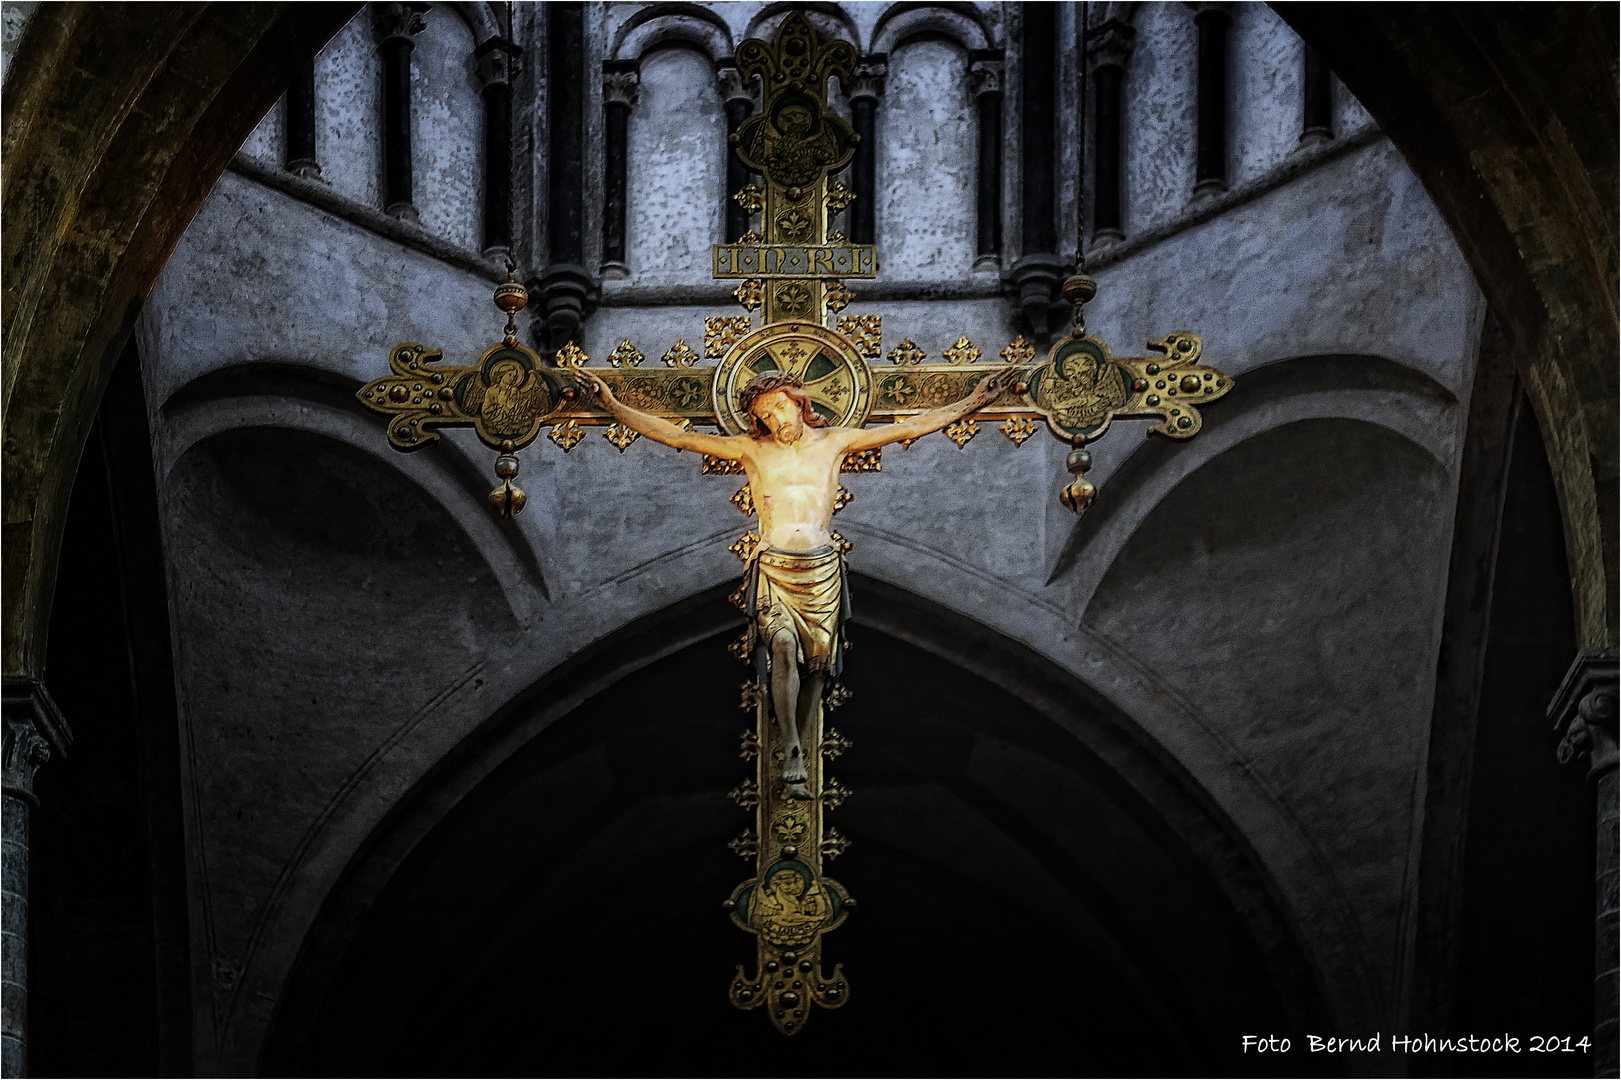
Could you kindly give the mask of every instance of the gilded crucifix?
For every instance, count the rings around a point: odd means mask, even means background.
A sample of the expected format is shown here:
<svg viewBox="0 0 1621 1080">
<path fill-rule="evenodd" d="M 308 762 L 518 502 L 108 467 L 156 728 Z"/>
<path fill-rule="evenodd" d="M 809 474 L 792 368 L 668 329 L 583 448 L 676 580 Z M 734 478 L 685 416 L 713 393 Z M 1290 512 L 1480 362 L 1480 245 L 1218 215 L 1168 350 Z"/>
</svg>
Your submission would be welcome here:
<svg viewBox="0 0 1621 1080">
<path fill-rule="evenodd" d="M 1200 339 L 1182 331 L 1149 343 L 1157 356 L 1116 359 L 1103 341 L 1086 333 L 1079 314 L 1096 287 L 1080 273 L 1064 284 L 1077 326 L 1036 365 L 1034 348 L 1020 336 L 1000 351 L 1005 363 L 984 377 L 973 367 L 983 352 L 963 336 L 933 365 L 908 337 L 887 352 L 893 366 L 877 374 L 867 363 L 883 355 L 880 317 L 841 315 L 853 297 L 846 280 L 873 278 L 879 265 L 873 245 L 851 244 L 828 223 L 853 197 L 832 174 L 848 165 L 857 141 L 849 125 L 826 107 L 829 79 L 849 79 L 857 56 L 848 43 L 822 40 L 802 14 L 790 12 L 771 41 L 747 40 L 736 53 L 742 75 L 762 80 L 762 109 L 732 136 L 738 155 L 763 178 L 735 195 L 761 225 L 738 242 L 714 247 L 714 277 L 740 280 L 734 295 L 750 315 L 706 319 L 702 356 L 680 339 L 663 354 L 664 369 L 640 368 L 646 356 L 627 339 L 610 353 L 607 368 L 586 368 L 589 357 L 571 342 L 548 361 L 517 340 L 514 316 L 528 297 L 515 281 L 498 287 L 494 300 L 507 315 L 506 335 L 472 366 L 442 367 L 439 352 L 408 342 L 391 352 L 392 374 L 366 384 L 357 396 L 390 419 L 387 436 L 402 451 L 431 445 L 441 424 L 469 424 L 498 453 L 492 505 L 508 517 L 523 508 L 516 453 L 546 435 L 566 453 L 595 425 L 623 453 L 642 436 L 703 455 L 702 474 L 746 477 L 731 501 L 759 524 L 730 547 L 747 568 L 733 600 L 746 616 L 746 630 L 732 651 L 755 668 L 741 695 L 756 724 L 742 735 L 742 756 L 755 761 L 755 775 L 729 793 L 755 820 L 730 846 L 756 869 L 724 902 L 734 923 L 757 938 L 754 970 L 739 965 L 728 995 L 739 1009 L 763 1008 L 779 1032 L 802 1031 L 813 1005 L 840 1007 L 850 995 L 841 967 L 822 968 L 822 936 L 843 922 L 854 901 L 822 868 L 850 843 L 823 818 L 852 794 L 825 767 L 851 744 L 824 721 L 850 694 L 838 682 L 850 605 L 843 541 L 831 521 L 852 496 L 839 482 L 840 473 L 881 471 L 881 447 L 942 431 L 961 449 L 990 421 L 1017 447 L 1035 433 L 1038 419 L 1071 448 L 1061 502 L 1078 514 L 1095 498 L 1085 444 L 1102 436 L 1116 416 L 1158 416 L 1150 432 L 1188 439 L 1202 426 L 1198 406 L 1227 394 L 1232 380 L 1199 361 Z"/>
</svg>

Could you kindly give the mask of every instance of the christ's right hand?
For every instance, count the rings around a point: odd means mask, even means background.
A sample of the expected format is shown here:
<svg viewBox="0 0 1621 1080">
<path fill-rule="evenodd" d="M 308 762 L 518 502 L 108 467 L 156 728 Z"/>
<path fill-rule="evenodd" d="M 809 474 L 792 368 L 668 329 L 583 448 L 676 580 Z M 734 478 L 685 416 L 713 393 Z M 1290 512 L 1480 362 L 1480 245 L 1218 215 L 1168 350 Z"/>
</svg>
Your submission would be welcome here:
<svg viewBox="0 0 1621 1080">
<path fill-rule="evenodd" d="M 594 374 L 582 368 L 576 368 L 571 370 L 575 390 L 605 410 L 611 412 L 616 401 L 606 384 Z"/>
</svg>

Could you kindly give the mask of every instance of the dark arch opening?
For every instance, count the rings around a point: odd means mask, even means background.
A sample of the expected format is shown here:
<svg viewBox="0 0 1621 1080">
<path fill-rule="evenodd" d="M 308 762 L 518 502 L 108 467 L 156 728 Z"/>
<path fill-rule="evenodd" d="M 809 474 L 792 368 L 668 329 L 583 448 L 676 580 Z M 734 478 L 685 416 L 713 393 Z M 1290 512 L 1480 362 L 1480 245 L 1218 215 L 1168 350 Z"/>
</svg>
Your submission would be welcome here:
<svg viewBox="0 0 1621 1080">
<path fill-rule="evenodd" d="M 331 966 L 322 989 L 295 974 L 288 999 L 268 1057 L 275 1071 L 330 1075 L 688 1074 L 739 1071 L 791 1048 L 798 1069 L 816 1072 L 1188 1075 L 1255 1070 L 1235 1052 L 1240 1031 L 1322 1029 L 1316 989 L 1244 852 L 1196 805 L 1198 801 L 1079 683 L 1056 684 L 1042 660 L 951 614 L 862 578 L 855 594 L 863 622 L 846 680 L 856 695 L 831 721 L 856 744 L 834 771 L 856 794 L 831 819 L 855 843 L 828 868 L 862 903 L 855 917 L 827 940 L 829 962 L 844 962 L 853 998 L 786 1044 L 760 1017 L 732 1010 L 723 993 L 736 965 L 751 960 L 751 941 L 728 924 L 718 903 L 751 869 L 724 846 L 750 822 L 725 794 L 746 775 L 737 740 L 750 718 L 736 706 L 744 671 L 724 650 L 728 628 L 637 668 L 583 701 L 495 766 L 414 844 L 339 942 L 324 912 L 299 965 Z M 906 640 L 952 636 L 979 661 L 961 664 Z M 724 627 L 718 593 L 690 621 Z M 970 669 L 997 665 L 1018 696 Z M 1066 694 L 1068 718 L 1031 701 Z M 357 865 L 350 882 L 378 875 Z"/>
</svg>

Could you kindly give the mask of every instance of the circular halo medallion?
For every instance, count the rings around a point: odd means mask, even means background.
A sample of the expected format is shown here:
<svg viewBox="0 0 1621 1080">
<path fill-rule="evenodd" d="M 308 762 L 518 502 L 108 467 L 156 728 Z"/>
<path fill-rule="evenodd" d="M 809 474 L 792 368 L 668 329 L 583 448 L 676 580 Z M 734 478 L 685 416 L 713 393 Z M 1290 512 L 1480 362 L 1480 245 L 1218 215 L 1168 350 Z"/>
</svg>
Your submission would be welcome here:
<svg viewBox="0 0 1621 1080">
<path fill-rule="evenodd" d="M 772 370 L 787 370 L 802 377 L 815 411 L 831 424 L 858 428 L 865 423 L 872 409 L 872 376 L 869 368 L 846 337 L 810 322 L 778 322 L 763 327 L 738 340 L 719 363 L 713 383 L 714 409 L 723 431 L 732 435 L 745 433 L 749 428 L 740 405 L 741 390 L 753 376 Z"/>
</svg>

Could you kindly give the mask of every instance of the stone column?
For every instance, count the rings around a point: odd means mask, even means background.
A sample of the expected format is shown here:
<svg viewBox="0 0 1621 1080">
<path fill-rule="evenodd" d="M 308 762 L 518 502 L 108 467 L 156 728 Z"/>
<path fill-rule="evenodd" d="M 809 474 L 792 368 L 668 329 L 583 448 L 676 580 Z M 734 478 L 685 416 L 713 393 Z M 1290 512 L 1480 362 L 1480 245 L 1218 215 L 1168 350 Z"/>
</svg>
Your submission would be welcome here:
<svg viewBox="0 0 1621 1080">
<path fill-rule="evenodd" d="M 1588 765 L 1588 777 L 1596 786 L 1597 814 L 1595 996 L 1594 1075 L 1609 1078 L 1617 1075 L 1618 951 L 1617 897 L 1618 867 L 1617 742 L 1618 689 L 1617 652 L 1612 649 L 1578 655 L 1549 707 L 1548 715 L 1560 740 L 1556 754 L 1561 765 L 1580 759 Z"/>
<path fill-rule="evenodd" d="M 486 253 L 505 252 L 510 255 L 512 243 L 512 167 L 511 156 L 512 88 L 517 58 L 522 52 L 513 42 L 493 36 L 475 48 L 473 55 L 475 77 L 480 86 L 484 109 L 484 159 L 483 248 Z"/>
<path fill-rule="evenodd" d="M 623 278 L 628 276 L 626 257 L 626 229 L 628 182 L 628 120 L 639 99 L 639 62 L 634 60 L 604 61 L 602 88 L 605 116 L 603 243 L 602 273 L 604 277 Z"/>
<path fill-rule="evenodd" d="M 1197 57 L 1197 151 L 1194 196 L 1224 192 L 1227 188 L 1228 35 L 1230 23 L 1230 3 L 1191 3 L 1198 34 Z"/>
<path fill-rule="evenodd" d="M 1022 179 L 1021 188 L 1021 254 L 1006 276 L 1017 297 L 1014 323 L 1031 341 L 1047 342 L 1059 327 L 1068 327 L 1073 308 L 1060 295 L 1061 282 L 1073 271 L 1073 263 L 1057 254 L 1056 182 L 1057 84 L 1059 38 L 1057 4 L 1030 2 L 1021 4 L 1021 97 L 1020 118 Z"/>
<path fill-rule="evenodd" d="M 1092 206 L 1094 238 L 1124 238 L 1121 209 L 1121 178 L 1122 85 L 1127 63 L 1134 45 L 1136 30 L 1120 19 L 1111 17 L 1092 29 L 1088 37 L 1088 51 L 1093 71 L 1094 89 L 1094 176 Z"/>
<path fill-rule="evenodd" d="M 1003 50 L 975 50 L 970 52 L 969 82 L 977 113 L 978 131 L 976 257 L 973 270 L 996 270 L 1000 268 L 1002 240 L 1002 120 L 1004 65 Z"/>
<path fill-rule="evenodd" d="M 749 182 L 749 171 L 738 156 L 730 139 L 758 106 L 754 79 L 744 80 L 733 56 L 716 60 L 717 86 L 723 101 L 726 119 L 727 142 L 725 148 L 725 189 L 722 194 L 726 243 L 736 243 L 748 231 L 750 214 L 733 199 L 733 195 Z"/>
<path fill-rule="evenodd" d="M 44 685 L 33 679 L 7 679 L 4 684 L 3 715 L 3 808 L 0 812 L 3 847 L 0 858 L 3 868 L 3 908 L 0 912 L 0 946 L 4 957 L 0 967 L 0 1073 L 7 1077 L 27 1076 L 27 1025 L 30 829 L 31 810 L 39 805 L 32 786 L 36 771 L 55 754 L 65 756 L 72 734 Z"/>
<path fill-rule="evenodd" d="M 425 29 L 423 14 L 429 5 L 418 3 L 386 3 L 373 5 L 376 32 L 383 64 L 384 156 L 384 209 L 389 215 L 414 222 L 420 220 L 413 202 L 410 90 L 411 55 L 414 50 L 413 36 Z"/>
<path fill-rule="evenodd" d="M 1320 144 L 1333 139 L 1330 68 L 1311 45 L 1303 43 L 1304 60 L 1303 83 L 1303 126 L 1300 142 L 1302 146 Z"/>
<path fill-rule="evenodd" d="M 316 137 L 314 62 L 312 58 L 300 71 L 289 88 L 285 98 L 285 146 L 284 169 L 301 177 L 318 180 L 323 179 L 317 158 Z"/>
<path fill-rule="evenodd" d="M 546 22 L 547 192 L 547 230 L 548 264 L 543 275 L 530 285 L 543 318 L 534 321 L 541 349 L 552 354 L 577 337 L 582 323 L 594 310 L 598 295 L 596 281 L 584 265 L 584 165 L 586 85 L 584 5 L 577 0 L 542 5 Z"/>
<path fill-rule="evenodd" d="M 876 110 L 884 89 L 887 72 L 887 55 L 873 54 L 862 58 L 855 65 L 850 82 L 845 91 L 850 101 L 852 124 L 857 139 L 851 164 L 852 190 L 856 196 L 849 208 L 850 240 L 855 243 L 868 244 L 875 243 L 876 141 Z"/>
</svg>

